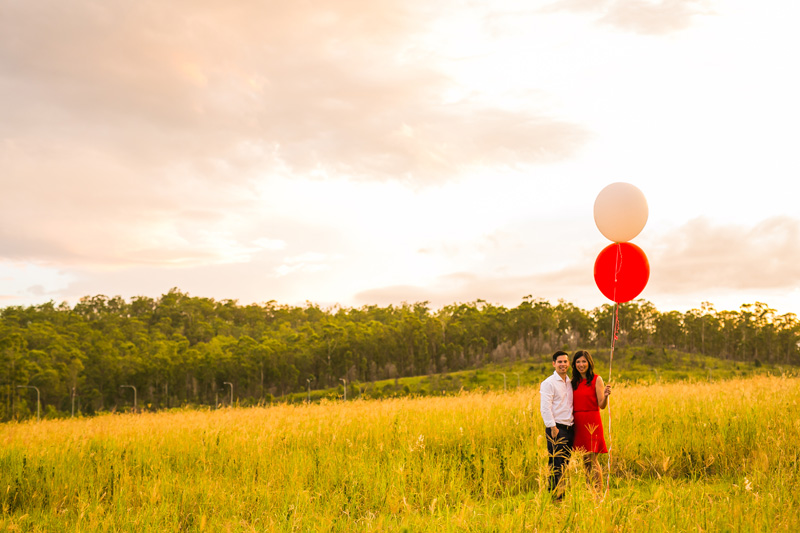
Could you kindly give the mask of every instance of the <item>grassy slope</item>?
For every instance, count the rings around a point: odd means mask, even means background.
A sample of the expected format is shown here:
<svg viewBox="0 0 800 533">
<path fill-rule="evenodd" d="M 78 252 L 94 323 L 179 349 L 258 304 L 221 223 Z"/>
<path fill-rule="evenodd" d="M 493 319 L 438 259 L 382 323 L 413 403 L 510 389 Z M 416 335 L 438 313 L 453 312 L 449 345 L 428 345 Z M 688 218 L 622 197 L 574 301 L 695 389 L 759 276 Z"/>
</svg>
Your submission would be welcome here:
<svg viewBox="0 0 800 533">
<path fill-rule="evenodd" d="M 440 374 L 389 379 L 366 383 L 351 383 L 348 388 L 348 400 L 360 397 L 376 399 L 392 397 L 442 395 L 453 394 L 461 391 L 490 390 L 503 390 L 505 372 L 505 390 L 511 390 L 519 386 L 536 386 L 553 372 L 550 355 L 546 354 L 520 361 L 488 364 L 480 368 Z M 611 384 L 672 382 L 681 380 L 714 381 L 762 375 L 800 375 L 800 368 L 783 366 L 761 365 L 725 360 L 713 357 L 667 350 L 639 347 L 616 349 L 611 366 Z M 337 388 L 313 390 L 309 393 L 294 393 L 278 399 L 290 402 L 303 402 L 310 396 L 312 402 L 324 399 L 334 400 L 343 398 L 343 388 L 340 384 Z M 597 372 L 608 382 L 610 349 L 593 353 Z"/>
</svg>

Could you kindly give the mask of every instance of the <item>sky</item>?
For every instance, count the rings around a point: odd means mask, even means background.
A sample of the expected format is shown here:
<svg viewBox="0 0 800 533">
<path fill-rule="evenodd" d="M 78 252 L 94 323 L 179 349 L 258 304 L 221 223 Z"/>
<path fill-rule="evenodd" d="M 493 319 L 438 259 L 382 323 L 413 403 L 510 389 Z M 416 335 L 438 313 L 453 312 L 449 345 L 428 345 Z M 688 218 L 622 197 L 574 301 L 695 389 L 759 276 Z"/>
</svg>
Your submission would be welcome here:
<svg viewBox="0 0 800 533">
<path fill-rule="evenodd" d="M 609 302 L 593 282 L 594 260 L 608 242 L 595 225 L 592 205 L 608 184 L 625 181 L 641 189 L 650 210 L 646 226 L 633 240 L 650 259 L 650 280 L 640 296 L 661 311 L 688 311 L 709 302 L 718 310 L 738 310 L 743 303 L 764 302 L 779 313 L 800 313 L 800 161 L 798 157 L 800 77 L 796 77 L 800 4 L 787 0 L 764 3 L 741 0 L 437 0 L 242 0 L 140 0 L 0 0 L 0 307 L 78 301 L 85 296 L 158 297 L 174 287 L 193 296 L 252 303 L 354 307 L 426 302 L 433 308 L 479 300 L 514 308 L 527 296 L 592 309 Z"/>
</svg>

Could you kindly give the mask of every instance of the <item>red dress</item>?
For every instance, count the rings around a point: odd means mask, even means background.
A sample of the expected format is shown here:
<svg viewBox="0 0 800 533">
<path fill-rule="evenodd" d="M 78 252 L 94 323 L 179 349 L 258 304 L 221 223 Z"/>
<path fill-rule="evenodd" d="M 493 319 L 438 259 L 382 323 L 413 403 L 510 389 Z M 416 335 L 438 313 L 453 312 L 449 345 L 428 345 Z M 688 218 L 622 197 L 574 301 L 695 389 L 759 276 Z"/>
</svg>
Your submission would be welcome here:
<svg viewBox="0 0 800 533">
<path fill-rule="evenodd" d="M 607 447 L 604 439 L 602 422 L 596 394 L 596 381 L 599 377 L 595 374 L 589 386 L 584 380 L 579 384 L 573 395 L 573 411 L 575 434 L 573 448 L 595 453 L 607 453 Z"/>
</svg>

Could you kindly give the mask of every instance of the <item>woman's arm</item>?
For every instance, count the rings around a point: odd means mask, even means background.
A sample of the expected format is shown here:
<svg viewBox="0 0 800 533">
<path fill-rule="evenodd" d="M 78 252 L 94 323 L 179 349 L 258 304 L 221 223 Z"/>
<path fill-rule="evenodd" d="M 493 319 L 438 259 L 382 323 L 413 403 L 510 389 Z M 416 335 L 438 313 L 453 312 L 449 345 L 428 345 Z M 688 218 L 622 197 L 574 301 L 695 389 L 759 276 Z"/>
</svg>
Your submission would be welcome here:
<svg viewBox="0 0 800 533">
<path fill-rule="evenodd" d="M 605 386 L 603 381 L 601 377 L 597 375 L 595 390 L 596 388 L 596 393 L 598 405 L 599 409 L 603 409 L 607 406 L 608 398 L 611 393 L 611 386 Z"/>
</svg>

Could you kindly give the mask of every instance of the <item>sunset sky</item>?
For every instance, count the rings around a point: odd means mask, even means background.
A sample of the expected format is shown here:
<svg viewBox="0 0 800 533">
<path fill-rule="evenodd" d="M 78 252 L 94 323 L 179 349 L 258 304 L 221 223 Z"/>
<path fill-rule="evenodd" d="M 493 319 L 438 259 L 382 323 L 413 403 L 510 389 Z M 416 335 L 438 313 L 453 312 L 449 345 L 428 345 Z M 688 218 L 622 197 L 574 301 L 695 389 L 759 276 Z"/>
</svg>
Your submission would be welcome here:
<svg viewBox="0 0 800 533">
<path fill-rule="evenodd" d="M 707 0 L 422 1 L 418 0 L 243 1 L 205 0 L 0 0 L 0 306 L 76 302 L 85 295 L 160 296 L 174 286 L 191 295 L 253 303 L 317 304 L 356 307 L 428 300 L 433 308 L 477 299 L 514 308 L 527 295 L 590 309 L 608 302 L 593 282 L 594 259 L 609 242 L 593 223 L 593 203 L 604 186 L 621 180 L 638 186 L 649 203 L 649 220 L 635 240 L 651 260 L 651 280 L 640 296 L 662 311 L 685 311 L 710 301 L 720 311 L 760 300 L 782 313 L 800 313 L 800 99 L 798 5 L 797 1 Z"/>
</svg>

